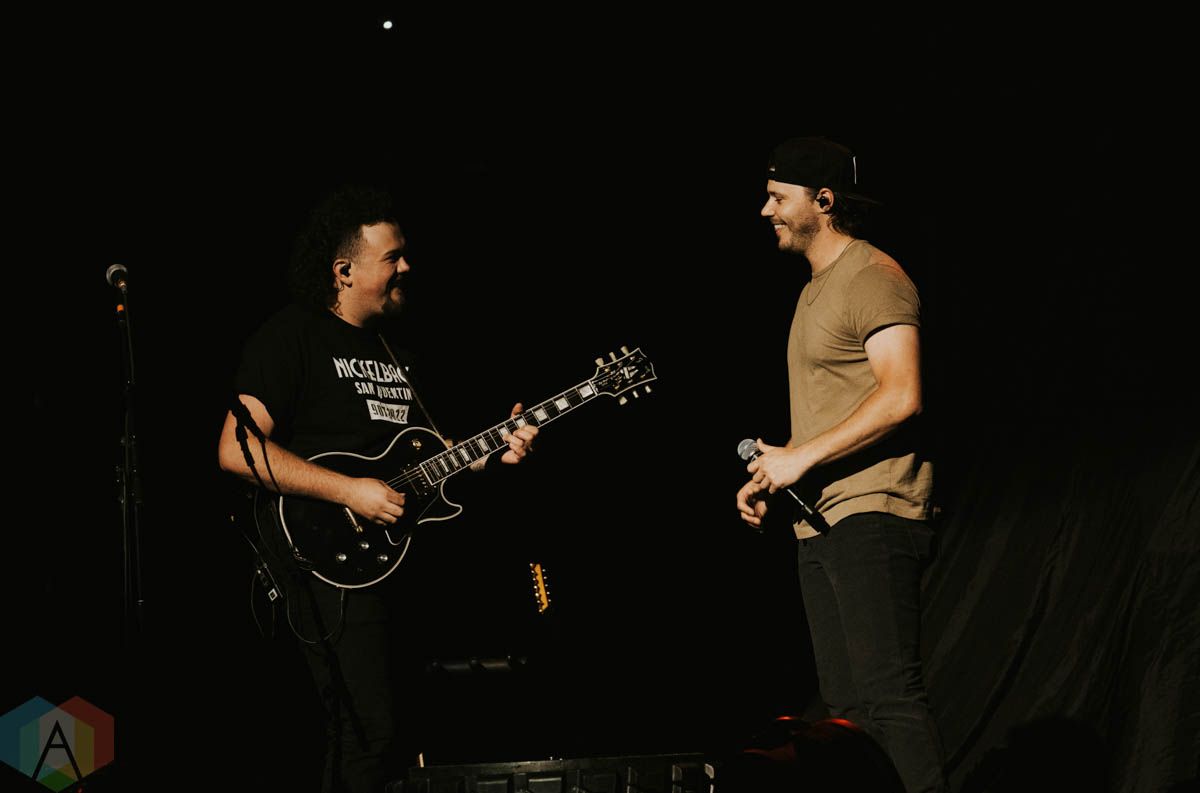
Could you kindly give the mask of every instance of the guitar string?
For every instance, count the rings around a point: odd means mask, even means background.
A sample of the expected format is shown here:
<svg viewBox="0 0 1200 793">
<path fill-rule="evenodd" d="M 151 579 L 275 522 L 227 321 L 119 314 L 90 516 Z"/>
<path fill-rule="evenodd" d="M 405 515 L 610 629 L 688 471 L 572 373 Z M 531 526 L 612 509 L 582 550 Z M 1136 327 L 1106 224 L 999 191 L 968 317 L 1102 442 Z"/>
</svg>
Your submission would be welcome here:
<svg viewBox="0 0 1200 793">
<path fill-rule="evenodd" d="M 433 460 L 442 455 L 479 438 L 497 431 L 497 428 L 507 425 L 516 419 L 540 408 L 545 405 L 554 403 L 556 397 L 538 404 L 505 422 L 476 435 L 456 446 L 442 451 L 423 461 L 406 473 L 386 481 L 389 486 L 398 485 L 409 485 L 421 478 L 430 479 L 421 470 L 421 466 Z M 581 401 L 578 404 L 569 406 L 568 410 L 581 406 L 595 397 L 595 394 L 591 397 L 581 397 Z M 469 467 L 469 463 L 457 468 L 451 468 L 443 479 L 447 478 L 452 474 L 460 470 L 465 467 Z M 563 415 L 566 411 L 560 411 L 558 416 L 554 416 L 542 421 L 538 425 L 548 423 L 559 416 Z M 577 391 L 585 384 L 582 384 L 561 393 L 566 394 L 571 390 Z M 503 446 L 498 446 L 487 454 L 489 454 L 502 450 Z M 431 485 L 437 483 L 434 481 L 430 481 Z"/>
<path fill-rule="evenodd" d="M 577 395 L 584 386 L 592 385 L 594 392 L 589 398 L 579 395 L 581 400 L 578 404 L 569 405 L 568 411 L 576 408 L 595 398 L 600 393 L 594 389 L 595 384 L 609 380 L 611 376 L 604 376 L 585 381 L 562 392 L 557 396 L 538 404 L 516 416 L 457 445 L 456 448 L 483 436 L 496 431 L 498 427 L 505 426 L 515 419 L 537 410 L 545 405 L 554 404 L 558 398 L 575 391 Z M 410 485 L 422 478 L 426 479 L 430 485 L 434 485 L 471 464 L 449 469 L 441 479 L 432 480 L 420 469 L 423 465 L 448 452 L 453 451 L 452 447 L 430 457 L 405 473 L 386 481 L 389 486 L 400 485 Z M 548 423 L 567 411 L 560 411 L 558 415 L 549 418 L 540 424 Z M 499 451 L 503 447 L 498 447 L 487 454 Z"/>
<path fill-rule="evenodd" d="M 554 404 L 559 397 L 565 396 L 573 391 L 578 395 L 581 401 L 577 404 L 569 405 L 567 411 L 560 411 L 557 415 L 540 422 L 539 425 L 547 423 L 569 411 L 584 404 L 594 398 L 600 393 L 595 386 L 611 379 L 611 376 L 606 375 L 585 381 L 562 392 L 558 395 L 542 402 L 508 420 L 474 436 L 463 443 L 432 456 L 405 472 L 384 482 L 390 487 L 410 485 L 423 478 L 432 486 L 471 464 L 450 469 L 441 479 L 432 479 L 422 470 L 422 466 L 443 454 L 476 439 L 494 432 L 500 427 L 506 426 L 515 419 L 537 410 L 546 405 Z M 581 388 L 592 384 L 594 392 L 589 398 L 579 394 Z M 499 446 L 487 454 L 490 454 L 504 448 Z"/>
</svg>

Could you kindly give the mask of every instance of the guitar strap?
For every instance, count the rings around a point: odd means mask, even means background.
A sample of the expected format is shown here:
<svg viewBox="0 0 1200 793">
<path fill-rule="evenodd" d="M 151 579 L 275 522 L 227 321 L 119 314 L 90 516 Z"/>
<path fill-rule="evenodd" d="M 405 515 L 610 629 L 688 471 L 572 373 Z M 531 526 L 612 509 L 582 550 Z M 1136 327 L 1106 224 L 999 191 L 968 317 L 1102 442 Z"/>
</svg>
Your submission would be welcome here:
<svg viewBox="0 0 1200 793">
<path fill-rule="evenodd" d="M 410 368 L 401 364 L 397 359 L 390 346 L 382 333 L 377 333 L 378 337 L 396 368 L 403 371 L 409 380 L 408 384 L 413 394 L 415 402 L 422 412 L 429 423 L 432 430 L 439 436 L 443 438 L 445 437 L 438 428 L 433 417 L 420 398 L 419 392 L 412 380 L 410 374 Z"/>
</svg>

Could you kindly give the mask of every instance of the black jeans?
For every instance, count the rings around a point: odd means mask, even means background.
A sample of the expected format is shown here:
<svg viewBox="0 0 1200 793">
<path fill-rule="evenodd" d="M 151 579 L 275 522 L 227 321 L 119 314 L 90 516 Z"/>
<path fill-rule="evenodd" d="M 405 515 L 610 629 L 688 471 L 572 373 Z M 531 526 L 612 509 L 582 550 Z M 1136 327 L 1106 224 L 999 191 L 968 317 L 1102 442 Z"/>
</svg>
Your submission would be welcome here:
<svg viewBox="0 0 1200 793">
<path fill-rule="evenodd" d="M 852 515 L 839 521 L 828 534 L 799 542 L 799 575 L 813 646 L 822 696 L 832 716 L 848 719 L 867 730 L 889 753 L 909 793 L 946 790 L 941 742 L 928 706 L 920 655 L 920 575 L 931 551 L 933 533 L 925 523 L 877 512 Z"/>
<path fill-rule="evenodd" d="M 289 607 L 294 626 L 306 641 L 302 643 L 305 656 L 327 715 L 327 744 L 322 791 L 326 793 L 379 793 L 397 771 L 397 736 L 394 691 L 390 610 L 384 588 L 341 590 L 310 578 L 292 589 Z"/>
</svg>

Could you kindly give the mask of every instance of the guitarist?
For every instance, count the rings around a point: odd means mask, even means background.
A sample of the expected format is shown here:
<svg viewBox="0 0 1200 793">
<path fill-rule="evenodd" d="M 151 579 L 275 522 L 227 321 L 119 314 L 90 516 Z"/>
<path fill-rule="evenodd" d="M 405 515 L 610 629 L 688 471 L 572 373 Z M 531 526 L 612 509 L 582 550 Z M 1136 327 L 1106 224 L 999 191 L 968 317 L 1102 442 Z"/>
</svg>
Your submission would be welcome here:
<svg viewBox="0 0 1200 793">
<path fill-rule="evenodd" d="M 377 478 L 345 476 L 305 459 L 332 450 L 376 456 L 407 426 L 431 426 L 403 368 L 381 332 L 405 308 L 406 244 L 389 195 L 369 187 L 347 186 L 332 194 L 314 210 L 295 244 L 289 277 L 294 302 L 269 319 L 246 343 L 235 381 L 236 401 L 225 421 L 219 443 L 220 468 L 275 493 L 313 497 L 345 506 L 362 518 L 380 525 L 394 524 L 405 513 L 405 496 Z M 285 605 L 328 715 L 328 743 L 323 784 L 324 790 L 377 791 L 400 769 L 388 767 L 397 757 L 398 726 L 389 656 L 391 605 L 386 580 L 372 587 L 348 589 L 334 587 L 306 574 L 292 574 Z M 480 471 L 486 462 L 519 463 L 529 451 L 538 429 L 526 425 L 508 435 L 509 444 L 471 467 Z"/>
</svg>

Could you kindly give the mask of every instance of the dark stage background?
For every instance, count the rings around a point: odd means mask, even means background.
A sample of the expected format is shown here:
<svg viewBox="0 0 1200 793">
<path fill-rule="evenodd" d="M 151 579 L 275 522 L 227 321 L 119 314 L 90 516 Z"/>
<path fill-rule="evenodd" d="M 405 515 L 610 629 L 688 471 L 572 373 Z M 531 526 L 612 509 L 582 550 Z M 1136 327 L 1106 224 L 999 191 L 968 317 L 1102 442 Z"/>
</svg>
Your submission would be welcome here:
<svg viewBox="0 0 1200 793">
<path fill-rule="evenodd" d="M 412 322 L 426 400 L 446 433 L 463 437 L 591 375 L 592 359 L 622 345 L 640 346 L 656 364 L 654 395 L 621 408 L 605 399 L 547 428 L 528 466 L 449 486 L 468 508 L 462 519 L 420 538 L 402 567 L 412 722 L 430 763 L 722 750 L 783 713 L 820 715 L 787 529 L 755 537 L 737 520 L 733 497 L 744 476 L 734 448 L 743 437 L 787 440 L 785 336 L 807 264 L 779 254 L 760 210 L 769 148 L 791 134 L 825 134 L 857 148 L 864 180 L 887 203 L 868 238 L 897 257 L 919 285 L 926 309 L 927 425 L 939 455 L 941 553 L 928 573 L 925 641 L 930 695 L 941 722 L 955 788 L 968 792 L 1049 757 L 1050 773 L 1106 775 L 1113 791 L 1158 791 L 1196 774 L 1200 638 L 1196 623 L 1200 456 L 1193 390 L 1196 296 L 1189 204 L 1191 129 L 1170 110 L 1189 101 L 1162 38 L 1170 21 L 1031 29 L 1010 22 L 862 24 L 829 56 L 815 34 L 807 46 L 603 22 L 565 36 L 508 37 L 414 20 L 387 34 L 371 18 L 346 15 L 274 26 L 263 20 L 187 21 L 188 38 L 134 36 L 111 17 L 64 30 L 69 72 L 17 85 L 12 101 L 25 128 L 13 150 L 12 292 L 20 308 L 7 342 L 17 387 L 9 558 L 13 628 L 4 711 L 37 694 L 57 703 L 78 694 L 118 717 L 120 762 L 96 783 L 201 786 L 232 776 L 251 786 L 310 789 L 320 763 L 319 705 L 289 641 L 260 637 L 252 617 L 250 552 L 229 514 L 239 514 L 238 490 L 216 468 L 215 446 L 241 341 L 283 301 L 283 265 L 305 209 L 332 184 L 363 176 L 385 181 L 405 198 L 414 276 Z M 100 278 L 113 261 L 129 266 L 140 395 L 137 414 L 146 498 L 142 523 L 145 623 L 141 644 L 122 643 L 120 528 L 113 481 L 122 406 L 114 294 Z M 510 656 L 529 659 L 525 674 L 460 678 L 423 672 L 429 660 Z M 536 559 L 551 571 L 553 608 L 536 615 L 526 569 Z M 51 24 L 40 19 L 23 32 L 51 42 Z"/>
</svg>

